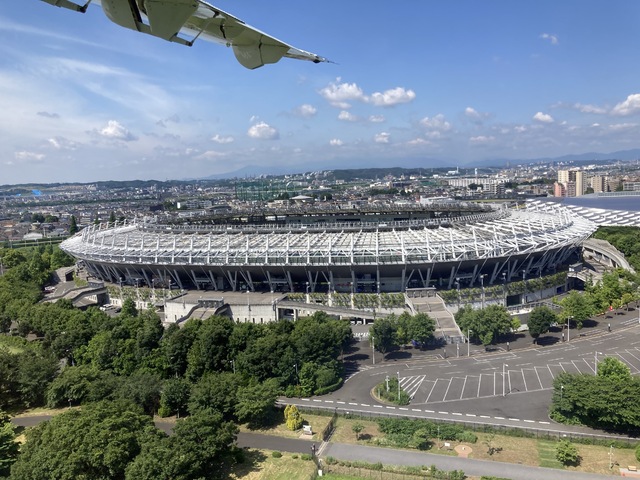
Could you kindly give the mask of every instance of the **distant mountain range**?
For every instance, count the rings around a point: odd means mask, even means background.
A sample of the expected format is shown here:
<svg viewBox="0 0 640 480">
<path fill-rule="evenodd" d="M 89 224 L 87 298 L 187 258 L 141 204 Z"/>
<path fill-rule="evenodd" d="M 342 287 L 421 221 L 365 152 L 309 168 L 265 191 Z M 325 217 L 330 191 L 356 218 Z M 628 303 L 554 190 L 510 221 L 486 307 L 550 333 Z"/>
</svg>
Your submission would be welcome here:
<svg viewBox="0 0 640 480">
<path fill-rule="evenodd" d="M 457 166 L 467 168 L 480 167 L 491 167 L 502 168 L 508 163 L 512 165 L 524 165 L 542 163 L 550 163 L 563 164 L 575 162 L 581 163 L 585 162 L 622 161 L 640 160 L 640 148 L 624 150 L 608 153 L 594 152 L 566 155 L 558 157 L 544 157 L 532 159 L 492 159 L 458 164 L 450 159 L 444 162 L 451 162 L 449 167 L 444 166 L 442 160 L 430 159 L 406 159 L 402 165 L 396 165 L 397 167 L 410 169 L 421 168 L 427 169 L 444 167 L 453 170 Z M 251 165 L 234 171 L 198 178 L 202 180 L 219 180 L 224 179 L 254 177 L 262 175 L 276 176 L 306 172 L 311 170 L 305 168 Z M 337 170 L 344 169 L 344 164 L 335 165 L 318 162 L 316 170 Z M 389 168 L 383 161 L 381 165 L 371 165 L 355 169 L 380 168 Z"/>
</svg>

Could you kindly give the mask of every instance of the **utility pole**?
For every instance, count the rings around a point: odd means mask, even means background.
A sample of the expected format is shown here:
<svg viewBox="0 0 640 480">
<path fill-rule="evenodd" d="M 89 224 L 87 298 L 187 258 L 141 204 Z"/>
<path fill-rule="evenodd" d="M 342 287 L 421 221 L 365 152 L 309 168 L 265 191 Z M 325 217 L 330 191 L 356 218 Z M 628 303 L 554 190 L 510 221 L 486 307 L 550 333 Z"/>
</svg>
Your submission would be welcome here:
<svg viewBox="0 0 640 480">
<path fill-rule="evenodd" d="M 507 364 L 503 364 L 503 371 L 502 375 L 503 383 L 503 397 L 507 396 L 506 395 L 506 380 L 505 371 L 505 367 L 509 367 L 508 366 Z"/>
</svg>

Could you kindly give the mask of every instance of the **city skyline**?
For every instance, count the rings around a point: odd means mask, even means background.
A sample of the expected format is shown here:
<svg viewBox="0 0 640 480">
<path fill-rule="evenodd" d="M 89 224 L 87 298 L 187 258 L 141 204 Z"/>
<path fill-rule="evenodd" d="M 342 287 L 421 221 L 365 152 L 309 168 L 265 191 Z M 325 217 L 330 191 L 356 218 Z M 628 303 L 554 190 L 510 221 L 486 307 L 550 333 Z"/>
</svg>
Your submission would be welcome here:
<svg viewBox="0 0 640 480">
<path fill-rule="evenodd" d="M 520 4 L 504 1 L 481 4 L 470 2 L 387 5 L 374 1 L 365 8 L 329 0 L 315 6 L 283 0 L 275 6 L 249 1 L 214 3 L 255 27 L 296 46 L 325 56 L 337 64 L 315 64 L 286 60 L 251 72 L 238 65 L 230 50 L 199 40 L 191 49 L 123 29 L 110 22 L 96 5 L 83 15 L 56 8 L 36 0 L 29 0 L 29 16 L 25 15 L 24 1 L 10 0 L 0 8 L 0 113 L 0 184 L 36 182 L 198 178 L 256 167 L 295 171 L 392 166 L 422 166 L 463 165 L 495 159 L 531 159 L 597 151 L 608 152 L 638 148 L 640 97 L 635 47 L 640 6 L 628 0 L 605 6 L 596 1 L 541 2 Z"/>
</svg>

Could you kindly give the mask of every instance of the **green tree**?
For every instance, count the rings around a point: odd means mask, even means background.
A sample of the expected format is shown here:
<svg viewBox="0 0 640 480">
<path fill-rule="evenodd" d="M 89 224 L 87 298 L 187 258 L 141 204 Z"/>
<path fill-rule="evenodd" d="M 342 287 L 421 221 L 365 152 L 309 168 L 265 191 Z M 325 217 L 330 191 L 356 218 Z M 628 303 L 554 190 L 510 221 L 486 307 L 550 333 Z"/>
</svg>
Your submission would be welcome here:
<svg viewBox="0 0 640 480">
<path fill-rule="evenodd" d="M 226 365 L 230 359 L 229 350 L 229 338 L 233 332 L 234 326 L 233 320 L 227 317 L 219 316 L 212 316 L 203 321 L 199 329 L 196 337 L 189 351 L 187 359 L 188 363 L 186 375 L 191 381 L 195 381 L 206 372 L 221 371 L 227 369 Z"/>
<path fill-rule="evenodd" d="M 250 428 L 256 428 L 269 424 L 273 421 L 275 413 L 275 404 L 279 391 L 277 380 L 270 379 L 261 383 L 253 382 L 247 386 L 238 389 L 237 398 L 237 404 L 235 410 L 236 415 L 239 421 L 243 423 L 248 423 Z"/>
<path fill-rule="evenodd" d="M 58 362 L 48 351 L 36 352 L 28 350 L 18 355 L 17 373 L 18 379 L 18 389 L 22 403 L 27 407 L 31 407 L 44 405 L 46 397 L 46 392 L 49 385 L 53 380 L 58 370 Z"/>
<path fill-rule="evenodd" d="M 69 234 L 72 235 L 76 234 L 79 230 L 77 223 L 77 221 L 74 215 L 72 215 L 70 219 Z"/>
<path fill-rule="evenodd" d="M 221 413 L 225 420 L 235 420 L 238 400 L 238 391 L 240 387 L 240 378 L 232 373 L 228 372 L 222 372 L 218 373 L 212 372 L 204 375 L 192 388 L 188 405 L 189 413 L 193 415 L 207 411 L 215 411 Z"/>
<path fill-rule="evenodd" d="M 556 315 L 548 306 L 541 306 L 539 307 L 535 307 L 531 312 L 527 324 L 529 332 L 535 343 L 538 337 L 542 334 L 547 332 L 552 324 L 557 321 Z"/>
<path fill-rule="evenodd" d="M 11 478 L 18 480 L 65 479 L 77 479 L 86 478 L 107 480 L 123 478 L 126 466 L 138 455 L 146 431 L 155 429 L 150 418 L 127 404 L 102 402 L 97 404 L 87 405 L 81 410 L 73 410 L 53 417 L 49 422 L 45 422 L 27 431 L 26 435 L 27 439 L 18 458 L 11 471 Z"/>
<path fill-rule="evenodd" d="M 374 323 L 370 328 L 369 333 L 369 337 L 373 339 L 375 349 L 384 354 L 390 351 L 394 348 L 398 346 L 396 336 L 395 319 L 393 315 L 388 316 L 388 317 L 376 319 Z"/>
<path fill-rule="evenodd" d="M 19 445 L 16 441 L 15 429 L 11 423 L 9 416 L 2 411 L 0 411 L 0 477 L 8 476 L 12 464 L 16 461 L 19 451 Z"/>
<path fill-rule="evenodd" d="M 141 407 L 147 415 L 154 415 L 157 411 L 159 407 L 162 387 L 162 382 L 157 374 L 144 371 L 138 371 L 126 377 L 120 387 L 117 393 L 118 397 L 121 398 Z"/>
<path fill-rule="evenodd" d="M 567 440 L 561 440 L 556 447 L 556 459 L 564 465 L 575 465 L 579 464 L 580 458 L 577 448 L 574 444 Z"/>
<path fill-rule="evenodd" d="M 357 422 L 352 425 L 352 431 L 355 433 L 357 442 L 359 439 L 359 435 L 364 429 L 364 425 L 363 425 L 359 422 Z"/>
<path fill-rule="evenodd" d="M 598 376 L 610 378 L 623 381 L 628 381 L 632 379 L 630 368 L 626 364 L 614 357 L 605 357 L 602 361 L 598 362 L 597 371 Z"/>
<path fill-rule="evenodd" d="M 421 345 L 424 345 L 434 338 L 434 334 L 436 326 L 435 321 L 428 315 L 424 313 L 417 313 L 416 315 L 412 316 L 409 322 L 409 330 L 411 339 Z"/>
<path fill-rule="evenodd" d="M 303 423 L 303 419 L 296 405 L 287 405 L 284 410 L 284 415 L 286 424 L 288 429 L 294 431 L 298 430 L 302 427 Z"/>
<path fill-rule="evenodd" d="M 578 329 L 581 329 L 583 322 L 587 319 L 594 313 L 593 306 L 585 296 L 574 290 L 573 290 L 559 302 L 562 308 L 562 311 L 560 317 L 564 319 L 571 318 L 575 322 Z"/>
<path fill-rule="evenodd" d="M 164 417 L 176 414 L 180 418 L 181 414 L 186 414 L 190 396 L 191 384 L 185 378 L 173 378 L 166 380 L 163 384 L 161 393 L 159 414 Z"/>
</svg>

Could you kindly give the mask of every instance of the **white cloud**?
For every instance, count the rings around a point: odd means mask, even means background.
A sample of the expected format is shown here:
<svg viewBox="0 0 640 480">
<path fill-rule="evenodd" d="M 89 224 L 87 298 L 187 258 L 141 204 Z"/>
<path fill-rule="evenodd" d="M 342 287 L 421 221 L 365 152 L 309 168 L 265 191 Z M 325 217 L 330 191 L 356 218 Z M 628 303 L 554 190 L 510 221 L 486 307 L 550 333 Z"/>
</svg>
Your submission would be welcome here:
<svg viewBox="0 0 640 480">
<path fill-rule="evenodd" d="M 44 111 L 40 111 L 36 113 L 38 114 L 36 115 L 47 118 L 56 119 L 60 118 L 60 115 L 56 113 L 53 113 Z"/>
<path fill-rule="evenodd" d="M 412 101 L 417 97 L 413 90 L 407 90 L 402 87 L 397 87 L 385 91 L 381 93 L 379 92 L 374 93 L 368 98 L 368 102 L 376 106 L 381 106 L 388 107 L 403 103 L 408 103 Z"/>
<path fill-rule="evenodd" d="M 526 130 L 527 132 L 527 127 L 523 125 L 516 125 L 514 128 L 515 131 L 519 133 L 524 133 Z"/>
<path fill-rule="evenodd" d="M 345 143 L 341 140 L 336 138 L 329 140 L 329 144 L 332 146 L 341 146 Z"/>
<path fill-rule="evenodd" d="M 470 107 L 466 107 L 465 111 L 465 115 L 470 118 L 477 119 L 481 118 L 480 117 L 480 115 L 474 108 Z"/>
<path fill-rule="evenodd" d="M 491 136 L 487 136 L 481 135 L 480 136 L 470 137 L 469 139 L 470 143 L 475 144 L 486 144 L 491 143 L 495 141 L 495 137 Z"/>
<path fill-rule="evenodd" d="M 547 33 L 542 33 L 540 36 L 541 39 L 549 41 L 552 45 L 556 45 L 559 43 L 558 38 L 556 35 Z"/>
<path fill-rule="evenodd" d="M 446 121 L 444 115 L 438 114 L 433 117 L 426 117 L 421 120 L 420 123 L 425 128 L 441 132 L 449 131 L 452 127 L 450 123 Z"/>
<path fill-rule="evenodd" d="M 618 116 L 626 116 L 635 114 L 640 113 L 640 94 L 631 94 L 624 101 L 619 103 L 611 109 L 611 114 Z"/>
<path fill-rule="evenodd" d="M 76 142 L 69 140 L 63 137 L 54 137 L 48 139 L 48 143 L 56 150 L 76 150 L 78 146 Z"/>
<path fill-rule="evenodd" d="M 312 117 L 317 114 L 317 109 L 313 105 L 307 104 L 303 104 L 294 109 L 294 115 L 299 116 L 304 118 L 308 118 Z"/>
<path fill-rule="evenodd" d="M 327 86 L 323 88 L 319 91 L 320 95 L 328 101 L 332 105 L 339 108 L 345 109 L 351 106 L 349 102 L 357 100 L 361 101 L 365 101 L 365 96 L 361 88 L 356 83 L 338 83 L 342 79 L 338 78 L 336 82 L 332 82 Z"/>
<path fill-rule="evenodd" d="M 412 146 L 425 145 L 431 144 L 431 142 L 422 138 L 418 138 L 420 137 L 416 138 L 407 142 L 408 144 Z"/>
<path fill-rule="evenodd" d="M 554 121 L 553 117 L 551 115 L 540 112 L 538 112 L 533 116 L 533 120 L 535 120 L 542 123 L 553 123 Z"/>
<path fill-rule="evenodd" d="M 608 111 L 604 108 L 593 105 L 577 103 L 575 105 L 574 103 L 574 108 L 583 113 L 587 113 L 604 114 Z"/>
<path fill-rule="evenodd" d="M 216 143 L 221 144 L 228 144 L 234 142 L 234 137 L 232 136 L 225 136 L 218 134 L 216 134 L 210 139 Z"/>
<path fill-rule="evenodd" d="M 353 122 L 358 121 L 358 117 L 355 115 L 346 110 L 343 110 L 339 113 L 338 118 L 340 120 Z"/>
<path fill-rule="evenodd" d="M 385 121 L 385 117 L 382 115 L 370 115 L 369 118 L 369 122 L 374 123 L 382 123 Z"/>
<path fill-rule="evenodd" d="M 199 160 L 209 160 L 223 157 L 227 155 L 227 153 L 214 151 L 213 150 L 210 150 L 206 151 L 201 154 L 194 157 L 195 158 Z"/>
<path fill-rule="evenodd" d="M 390 140 L 390 134 L 386 132 L 382 132 L 377 134 L 374 136 L 374 142 L 377 143 L 388 144 Z"/>
<path fill-rule="evenodd" d="M 255 139 L 268 140 L 274 140 L 279 138 L 279 133 L 277 129 L 271 126 L 264 122 L 260 122 L 251 126 L 248 131 L 248 136 Z"/>
<path fill-rule="evenodd" d="M 116 120 L 110 120 L 105 127 L 98 131 L 99 135 L 108 139 L 118 140 L 125 141 L 134 141 L 138 138 Z"/>
<path fill-rule="evenodd" d="M 45 155 L 43 154 L 34 152 L 26 151 L 19 151 L 14 154 L 15 159 L 21 162 L 28 163 L 38 163 L 45 159 Z"/>
</svg>

